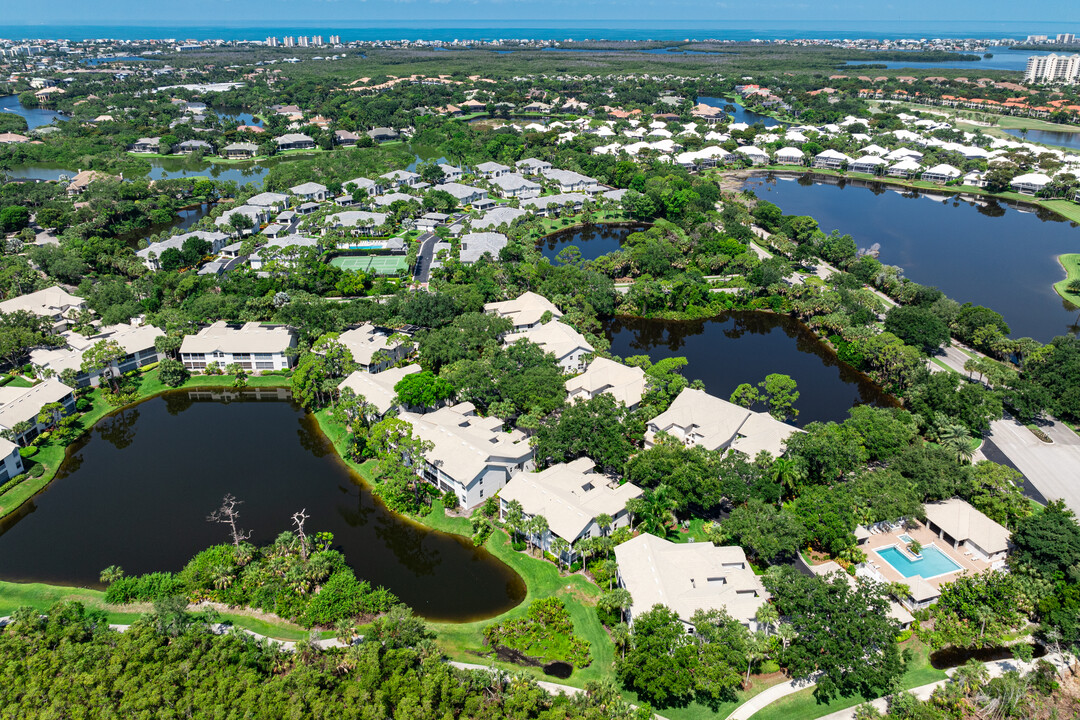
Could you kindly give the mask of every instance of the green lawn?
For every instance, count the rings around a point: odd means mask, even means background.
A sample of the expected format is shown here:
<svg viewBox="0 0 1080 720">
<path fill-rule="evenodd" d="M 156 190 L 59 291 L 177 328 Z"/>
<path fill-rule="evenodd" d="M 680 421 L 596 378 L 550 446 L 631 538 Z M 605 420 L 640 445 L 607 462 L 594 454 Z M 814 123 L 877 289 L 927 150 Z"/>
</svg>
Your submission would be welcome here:
<svg viewBox="0 0 1080 720">
<path fill-rule="evenodd" d="M 1058 255 L 1059 263 L 1066 273 L 1066 277 L 1053 285 L 1055 290 L 1063 299 L 1080 306 L 1080 294 L 1070 292 L 1067 288 L 1068 284 L 1072 281 L 1080 278 L 1080 254 L 1073 253 Z"/>
<path fill-rule="evenodd" d="M 812 720 L 837 711 L 855 706 L 867 700 L 875 699 L 859 697 L 838 698 L 828 703 L 820 704 L 814 699 L 812 687 L 795 693 L 767 706 L 752 716 L 753 720 Z M 915 638 L 905 644 L 913 652 L 913 658 L 907 670 L 901 678 L 901 684 L 904 689 L 910 689 L 945 679 L 947 675 L 944 671 L 934 669 L 929 662 L 929 648 Z"/>
<path fill-rule="evenodd" d="M 0 385 L 5 387 L 24 388 L 28 388 L 33 386 L 33 382 L 19 375 L 13 375 L 7 377 L 6 382 L 0 382 Z"/>
</svg>

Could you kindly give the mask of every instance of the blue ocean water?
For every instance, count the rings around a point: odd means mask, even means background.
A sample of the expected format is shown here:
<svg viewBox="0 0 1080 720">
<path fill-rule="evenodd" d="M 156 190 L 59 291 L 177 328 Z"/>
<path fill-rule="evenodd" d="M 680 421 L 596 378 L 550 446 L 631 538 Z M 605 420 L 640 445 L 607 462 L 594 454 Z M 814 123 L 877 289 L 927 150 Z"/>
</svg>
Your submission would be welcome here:
<svg viewBox="0 0 1080 720">
<path fill-rule="evenodd" d="M 185 39 L 262 40 L 266 37 L 302 34 L 340 35 L 343 41 L 419 40 L 464 41 L 503 39 L 564 40 L 652 40 L 675 41 L 718 39 L 738 41 L 790 39 L 842 39 L 875 38 L 879 39 L 932 38 L 1023 38 L 1026 34 L 1072 31 L 1071 27 L 1058 28 L 1051 22 L 974 21 L 711 21 L 706 19 L 699 22 L 643 20 L 505 21 L 432 20 L 423 22 L 354 20 L 325 20 L 302 22 L 225 23 L 210 25 L 56 25 L 52 24 L 6 25 L 0 31 L 11 38 L 84 40 L 89 39 Z"/>
</svg>

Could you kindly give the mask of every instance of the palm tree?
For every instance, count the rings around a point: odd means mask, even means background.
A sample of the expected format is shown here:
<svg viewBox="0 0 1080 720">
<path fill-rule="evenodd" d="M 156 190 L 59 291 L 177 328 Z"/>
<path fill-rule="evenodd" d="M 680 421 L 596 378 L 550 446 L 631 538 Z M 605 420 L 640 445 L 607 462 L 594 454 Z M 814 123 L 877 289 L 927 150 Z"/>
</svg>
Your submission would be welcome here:
<svg viewBox="0 0 1080 720">
<path fill-rule="evenodd" d="M 541 555 L 543 551 L 543 542 L 545 534 L 549 531 L 549 525 L 547 519 L 542 515 L 537 514 L 530 518 L 527 525 L 527 530 L 534 546 L 539 550 Z"/>
<path fill-rule="evenodd" d="M 570 543 L 560 536 L 554 536 L 550 544 L 551 553 L 556 557 L 557 561 L 564 569 L 568 569 L 568 556 L 570 549 Z"/>
<path fill-rule="evenodd" d="M 606 536 L 613 522 L 611 515 L 604 513 L 599 515 L 595 518 L 596 522 L 600 529 L 602 535 Z"/>
<path fill-rule="evenodd" d="M 798 635 L 798 634 L 793 625 L 789 623 L 781 623 L 777 629 L 777 636 L 780 640 L 783 648 L 786 651 L 790 644 Z"/>
<path fill-rule="evenodd" d="M 775 606 L 770 603 L 764 603 L 758 610 L 754 616 L 760 627 L 764 628 L 766 635 L 771 634 L 773 626 L 779 623 L 779 614 Z"/>
<path fill-rule="evenodd" d="M 231 569 L 225 565 L 216 565 L 210 570 L 212 584 L 217 590 L 222 590 L 228 587 L 232 584 L 234 578 Z"/>
<path fill-rule="evenodd" d="M 767 643 L 765 634 L 759 631 L 748 636 L 746 640 L 745 650 L 748 664 L 746 674 L 744 681 L 744 687 L 748 684 L 751 671 L 754 664 L 764 658 L 766 654 Z"/>
<path fill-rule="evenodd" d="M 974 454 L 974 450 L 971 433 L 965 425 L 951 423 L 939 429 L 938 436 L 940 444 L 953 453 L 958 463 L 964 464 L 970 461 Z"/>
<path fill-rule="evenodd" d="M 347 619 L 342 618 L 337 621 L 335 625 L 335 631 L 336 637 L 343 645 L 351 646 L 356 636 L 355 626 Z"/>
<path fill-rule="evenodd" d="M 124 574 L 123 569 L 117 565 L 112 565 L 101 571 L 99 579 L 102 584 L 109 585 L 123 578 Z"/>
</svg>

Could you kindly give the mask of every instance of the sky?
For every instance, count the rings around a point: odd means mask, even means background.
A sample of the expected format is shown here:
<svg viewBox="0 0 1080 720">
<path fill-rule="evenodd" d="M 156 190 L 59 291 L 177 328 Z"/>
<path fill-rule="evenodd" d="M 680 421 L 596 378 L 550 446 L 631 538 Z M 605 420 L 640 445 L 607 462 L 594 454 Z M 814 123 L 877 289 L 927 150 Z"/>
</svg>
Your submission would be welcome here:
<svg viewBox="0 0 1080 720">
<path fill-rule="evenodd" d="M 741 0 L 706 1 L 702 0 L 186 0 L 182 2 L 162 2 L 158 0 L 43 0 L 39 2 L 0 1 L 0 37 L 8 36 L 7 26 L 40 25 L 166 25 L 209 26 L 221 23 L 261 26 L 308 22 L 338 22 L 355 24 L 367 21 L 400 21 L 411 24 L 427 21 L 470 23 L 530 21 L 540 22 L 611 21 L 662 21 L 685 24 L 754 21 L 773 24 L 810 21 L 853 23 L 920 23 L 968 21 L 1016 21 L 1026 28 L 1036 24 L 1057 32 L 1070 31 L 1067 25 L 1075 24 L 1080 35 L 1080 3 L 1076 0 L 944 0 Z"/>
</svg>

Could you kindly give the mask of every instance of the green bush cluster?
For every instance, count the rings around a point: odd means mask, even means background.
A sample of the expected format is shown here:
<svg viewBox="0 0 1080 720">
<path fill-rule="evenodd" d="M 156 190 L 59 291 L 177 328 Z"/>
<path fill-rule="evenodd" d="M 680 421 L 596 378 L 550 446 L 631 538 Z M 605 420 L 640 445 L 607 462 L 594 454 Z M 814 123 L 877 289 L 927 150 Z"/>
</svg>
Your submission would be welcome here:
<svg viewBox="0 0 1080 720">
<path fill-rule="evenodd" d="M 485 643 L 493 649 L 497 646 L 504 646 L 547 661 L 564 661 L 578 668 L 587 667 L 591 662 L 590 643 L 575 635 L 572 621 L 563 601 L 557 598 L 545 598 L 531 602 L 526 617 L 514 619 L 487 626 L 484 631 Z"/>
</svg>

